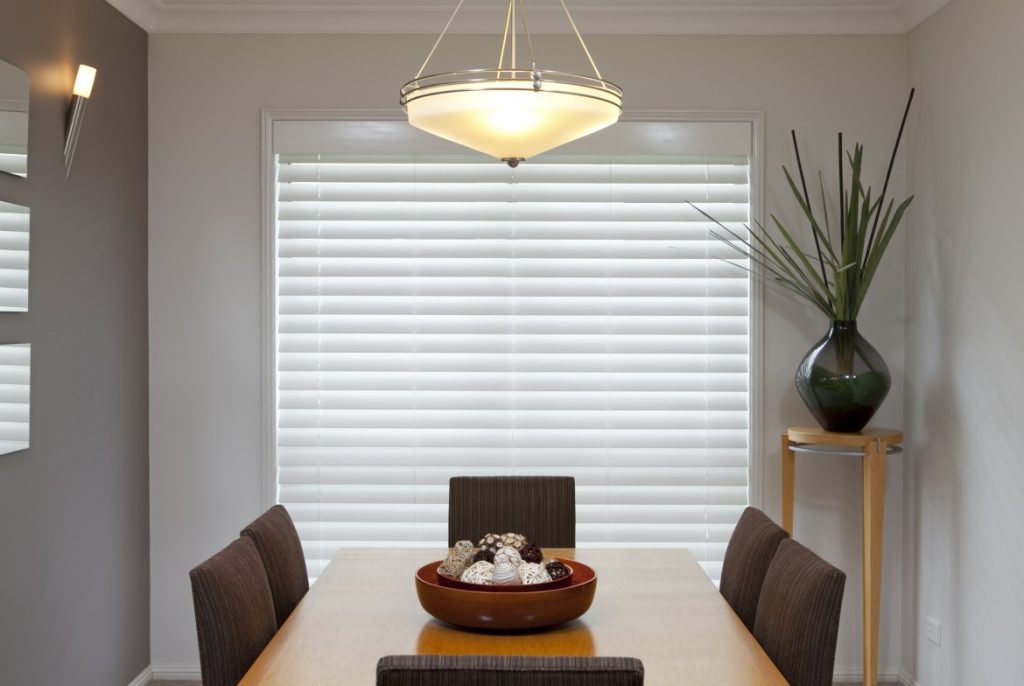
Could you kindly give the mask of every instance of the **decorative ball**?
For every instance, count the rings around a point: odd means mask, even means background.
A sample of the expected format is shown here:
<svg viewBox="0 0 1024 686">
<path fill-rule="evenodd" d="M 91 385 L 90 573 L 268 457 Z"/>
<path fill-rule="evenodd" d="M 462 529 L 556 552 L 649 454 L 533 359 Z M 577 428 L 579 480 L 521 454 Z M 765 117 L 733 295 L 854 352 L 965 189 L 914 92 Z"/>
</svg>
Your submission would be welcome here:
<svg viewBox="0 0 1024 686">
<path fill-rule="evenodd" d="M 518 568 L 523 562 L 523 560 L 518 550 L 512 547 L 501 547 L 494 555 L 494 564 L 497 565 L 501 564 L 505 560 L 509 561 L 513 566 Z"/>
<path fill-rule="evenodd" d="M 488 562 L 483 561 L 475 563 L 465 570 L 460 578 L 460 580 L 466 583 L 488 585 L 492 585 L 494 576 L 495 566 Z"/>
<path fill-rule="evenodd" d="M 518 569 L 521 580 L 523 584 L 528 585 L 548 582 L 553 580 L 548 572 L 544 567 L 537 563 L 525 562 Z"/>
<path fill-rule="evenodd" d="M 500 534 L 490 533 L 486 535 L 479 541 L 478 546 L 481 550 L 488 550 L 493 553 L 497 551 L 499 548 L 504 547 L 504 543 Z"/>
<path fill-rule="evenodd" d="M 533 543 L 527 543 L 520 551 L 521 557 L 524 562 L 540 564 L 543 560 L 543 552 L 540 547 Z"/>
<path fill-rule="evenodd" d="M 551 562 L 546 565 L 546 570 L 552 580 L 557 580 L 569 576 L 570 572 L 569 568 L 561 562 L 556 560 Z"/>
<path fill-rule="evenodd" d="M 494 551 L 482 547 L 472 558 L 472 563 L 484 561 L 494 564 L 495 556 Z"/>
<path fill-rule="evenodd" d="M 509 532 L 502 535 L 501 540 L 503 546 L 515 548 L 517 550 L 521 550 L 527 542 L 527 540 L 525 536 L 521 534 Z"/>
<path fill-rule="evenodd" d="M 463 557 L 472 557 L 476 548 L 471 541 L 464 540 L 456 542 L 453 551 Z"/>
<path fill-rule="evenodd" d="M 448 554 L 439 571 L 446 576 L 458 579 L 466 568 L 472 564 L 475 549 L 470 541 L 459 541 Z"/>
<path fill-rule="evenodd" d="M 514 564 L 511 558 L 507 556 L 499 559 L 496 555 L 496 562 L 493 569 L 492 578 L 493 585 L 518 585 L 522 583 L 518 569 L 518 565 Z"/>
<path fill-rule="evenodd" d="M 439 572 L 448 577 L 456 579 L 460 578 L 465 569 L 469 560 L 463 556 L 460 556 L 455 550 L 449 552 L 445 560 L 439 568 Z"/>
</svg>

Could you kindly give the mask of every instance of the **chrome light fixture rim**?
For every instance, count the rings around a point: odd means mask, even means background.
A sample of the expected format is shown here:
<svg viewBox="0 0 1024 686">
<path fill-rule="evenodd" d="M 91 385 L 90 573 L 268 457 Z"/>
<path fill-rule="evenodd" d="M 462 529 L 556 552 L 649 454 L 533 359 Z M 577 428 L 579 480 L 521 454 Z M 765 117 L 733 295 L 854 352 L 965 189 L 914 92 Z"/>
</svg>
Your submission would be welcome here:
<svg viewBox="0 0 1024 686">
<path fill-rule="evenodd" d="M 409 103 L 428 97 L 463 92 L 485 93 L 499 91 L 536 91 L 595 99 L 623 110 L 623 89 L 613 82 L 600 78 L 553 70 L 514 68 L 497 69 L 493 68 L 477 68 L 422 76 L 405 83 L 400 90 L 400 104 L 405 112 Z M 528 87 L 508 87 L 466 88 L 474 84 L 496 84 L 504 81 L 513 84 L 529 84 Z M 558 89 L 558 85 L 588 90 L 594 93 Z"/>
</svg>

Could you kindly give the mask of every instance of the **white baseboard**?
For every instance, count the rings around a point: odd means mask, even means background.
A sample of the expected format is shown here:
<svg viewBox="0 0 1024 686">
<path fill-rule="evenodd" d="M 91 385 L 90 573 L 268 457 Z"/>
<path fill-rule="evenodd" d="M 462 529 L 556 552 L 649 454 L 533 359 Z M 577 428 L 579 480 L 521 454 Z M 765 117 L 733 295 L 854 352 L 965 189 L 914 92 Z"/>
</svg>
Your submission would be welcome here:
<svg viewBox="0 0 1024 686">
<path fill-rule="evenodd" d="M 152 675 L 152 680 L 185 681 L 190 681 L 201 682 L 201 673 L 199 665 L 185 664 L 156 664 L 151 667 Z"/>
<path fill-rule="evenodd" d="M 147 666 L 143 671 L 130 682 L 129 682 L 127 686 L 147 686 L 153 678 L 153 670 L 152 666 Z"/>
<path fill-rule="evenodd" d="M 877 677 L 879 682 L 894 683 L 900 686 L 917 686 L 916 682 L 907 671 L 901 668 L 891 667 L 883 667 L 878 670 Z M 837 668 L 834 672 L 833 680 L 835 684 L 862 684 L 864 680 L 864 672 L 860 669 L 851 669 Z"/>
<path fill-rule="evenodd" d="M 916 679 L 907 671 L 902 668 L 898 670 L 898 683 L 902 686 L 918 686 Z"/>
</svg>

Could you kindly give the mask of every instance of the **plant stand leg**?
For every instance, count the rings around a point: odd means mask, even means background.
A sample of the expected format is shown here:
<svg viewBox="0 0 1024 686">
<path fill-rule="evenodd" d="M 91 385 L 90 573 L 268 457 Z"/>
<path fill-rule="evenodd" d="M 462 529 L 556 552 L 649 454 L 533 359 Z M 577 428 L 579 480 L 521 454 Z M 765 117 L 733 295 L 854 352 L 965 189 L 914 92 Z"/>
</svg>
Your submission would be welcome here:
<svg viewBox="0 0 1024 686">
<path fill-rule="evenodd" d="M 871 441 L 866 445 L 862 465 L 862 487 L 863 509 L 862 513 L 863 559 L 863 613 L 864 686 L 876 686 L 877 678 L 883 543 L 884 504 L 886 481 L 887 445 L 880 441 Z"/>
<path fill-rule="evenodd" d="M 781 444 L 782 450 L 782 526 L 791 536 L 793 532 L 794 503 L 795 493 L 795 454 L 790 445 L 788 432 L 783 432 Z"/>
</svg>

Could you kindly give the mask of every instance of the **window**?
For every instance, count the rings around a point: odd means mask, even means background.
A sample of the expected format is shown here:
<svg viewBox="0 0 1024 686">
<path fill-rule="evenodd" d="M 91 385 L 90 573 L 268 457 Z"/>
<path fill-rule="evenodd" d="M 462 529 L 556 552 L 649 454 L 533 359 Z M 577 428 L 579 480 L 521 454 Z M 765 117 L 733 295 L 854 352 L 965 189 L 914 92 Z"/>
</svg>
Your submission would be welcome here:
<svg viewBox="0 0 1024 686">
<path fill-rule="evenodd" d="M 447 483 L 453 474 L 567 474 L 576 477 L 579 546 L 686 546 L 716 579 L 726 543 L 749 495 L 751 283 L 730 252 L 709 235 L 709 225 L 688 203 L 695 203 L 737 227 L 749 221 L 751 124 L 627 123 L 514 169 L 485 158 L 441 154 L 404 124 L 357 122 L 278 122 L 276 129 L 276 425 L 277 496 L 295 518 L 314 577 L 342 546 L 445 546 Z M 386 152 L 397 139 L 403 152 Z"/>
</svg>

